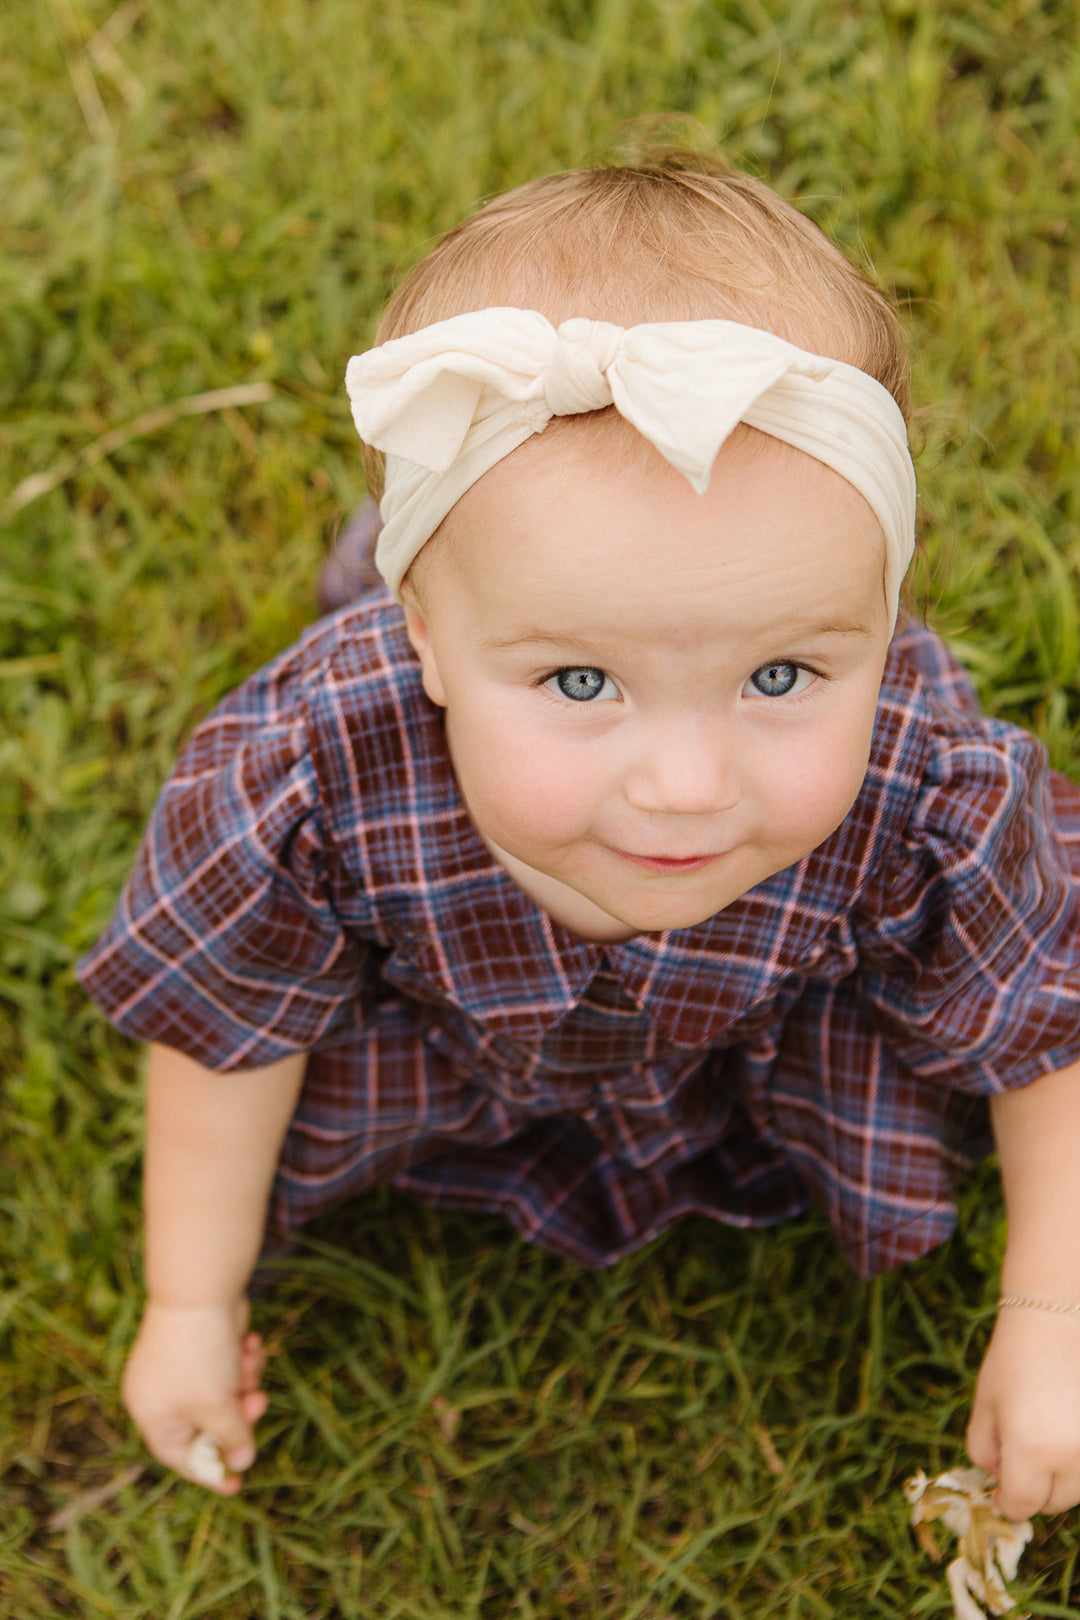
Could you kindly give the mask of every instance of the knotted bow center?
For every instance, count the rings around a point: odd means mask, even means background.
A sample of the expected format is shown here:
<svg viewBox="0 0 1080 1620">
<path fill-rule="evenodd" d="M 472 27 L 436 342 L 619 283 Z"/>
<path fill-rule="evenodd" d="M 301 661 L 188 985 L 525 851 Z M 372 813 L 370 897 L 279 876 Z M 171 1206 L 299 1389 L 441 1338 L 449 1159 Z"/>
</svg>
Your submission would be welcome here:
<svg viewBox="0 0 1080 1620">
<path fill-rule="evenodd" d="M 575 318 L 561 324 L 541 380 L 544 400 L 553 414 L 559 416 L 575 415 L 605 408 L 612 404 L 612 394 L 606 373 L 616 356 L 624 328 L 607 322 Z"/>
</svg>

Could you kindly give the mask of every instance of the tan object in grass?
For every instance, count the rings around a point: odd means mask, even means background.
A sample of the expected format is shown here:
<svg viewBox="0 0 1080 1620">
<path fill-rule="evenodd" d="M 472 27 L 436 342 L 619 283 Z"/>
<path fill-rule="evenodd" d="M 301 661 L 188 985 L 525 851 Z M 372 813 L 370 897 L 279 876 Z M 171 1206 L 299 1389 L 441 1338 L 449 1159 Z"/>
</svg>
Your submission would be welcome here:
<svg viewBox="0 0 1080 1620">
<path fill-rule="evenodd" d="M 108 1501 L 139 1479 L 144 1471 L 142 1464 L 134 1464 L 120 1471 L 105 1483 L 77 1493 L 49 1516 L 45 1522 L 45 1528 L 51 1532 L 63 1531 L 80 1518 Z"/>
<path fill-rule="evenodd" d="M 211 1435 L 201 1433 L 191 1442 L 185 1460 L 186 1470 L 194 1481 L 205 1486 L 219 1486 L 225 1483 L 228 1473 L 217 1442 Z"/>
<path fill-rule="evenodd" d="M 137 439 L 152 435 L 183 417 L 265 403 L 274 397 L 274 389 L 268 382 L 258 382 L 209 391 L 177 399 L 143 414 L 128 423 L 116 427 L 48 470 L 23 479 L 9 494 L 3 507 L 10 517 L 33 501 L 57 487 L 83 469 L 96 464 L 114 451 Z"/>
<path fill-rule="evenodd" d="M 1007 1520 L 998 1512 L 990 1496 L 996 1481 L 981 1468 L 956 1468 L 931 1479 L 921 1470 L 904 1482 L 904 1494 L 912 1509 L 911 1523 L 921 1548 L 939 1563 L 942 1556 L 930 1524 L 938 1519 L 959 1538 L 958 1555 L 947 1567 L 947 1578 L 957 1620 L 986 1620 L 977 1598 L 991 1615 L 1002 1616 L 1014 1610 L 1014 1603 L 1004 1584 L 1015 1577 L 1020 1557 L 1033 1532 L 1032 1522 Z M 1014 1615 L 1012 1620 L 1027 1620 L 1026 1616 Z"/>
</svg>

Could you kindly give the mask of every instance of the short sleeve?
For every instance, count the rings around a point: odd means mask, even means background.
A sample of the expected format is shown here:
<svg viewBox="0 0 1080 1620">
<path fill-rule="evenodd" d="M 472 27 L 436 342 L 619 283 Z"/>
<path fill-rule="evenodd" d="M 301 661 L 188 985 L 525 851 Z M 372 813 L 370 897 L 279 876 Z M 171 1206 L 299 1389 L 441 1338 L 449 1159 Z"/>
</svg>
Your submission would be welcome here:
<svg viewBox="0 0 1080 1620">
<path fill-rule="evenodd" d="M 954 717 L 935 731 L 921 786 L 906 826 L 866 891 L 853 919 L 858 950 L 861 999 L 871 1004 L 888 1045 L 914 1073 L 959 1091 L 988 1094 L 1023 1085 L 1080 1058 L 1080 843 L 1072 834 L 1080 829 L 1080 789 L 1047 769 L 1045 751 L 1031 735 L 1002 722 Z"/>
<path fill-rule="evenodd" d="M 163 791 L 108 930 L 78 966 L 82 985 L 112 1021 L 130 1036 L 175 1047 L 210 1068 L 222 1070 L 258 1068 L 293 1053 L 351 1038 L 361 1026 L 369 944 L 342 925 L 332 900 L 331 857 L 323 837 L 318 788 L 308 749 L 302 671 L 285 656 L 235 691 L 195 732 Z"/>
</svg>

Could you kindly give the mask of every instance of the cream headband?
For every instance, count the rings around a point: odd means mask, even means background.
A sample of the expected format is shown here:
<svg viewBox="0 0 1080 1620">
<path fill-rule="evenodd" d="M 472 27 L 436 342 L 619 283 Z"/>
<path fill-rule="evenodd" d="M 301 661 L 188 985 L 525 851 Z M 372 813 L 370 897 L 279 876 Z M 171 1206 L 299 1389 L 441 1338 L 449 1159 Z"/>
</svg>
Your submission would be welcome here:
<svg viewBox="0 0 1080 1620">
<path fill-rule="evenodd" d="M 468 488 L 516 447 L 545 428 L 552 417 L 596 411 L 612 404 L 701 494 L 707 489 L 716 454 L 740 421 L 806 452 L 840 474 L 865 498 L 882 526 L 886 544 L 886 592 L 892 615 L 914 547 L 915 480 L 902 413 L 889 392 L 868 374 L 848 364 L 808 353 L 765 331 L 720 319 L 622 326 L 574 318 L 556 328 L 538 311 L 494 308 L 452 317 L 351 358 L 345 378 L 359 436 L 386 454 L 386 479 L 376 565 L 395 595 L 414 557 Z"/>
</svg>

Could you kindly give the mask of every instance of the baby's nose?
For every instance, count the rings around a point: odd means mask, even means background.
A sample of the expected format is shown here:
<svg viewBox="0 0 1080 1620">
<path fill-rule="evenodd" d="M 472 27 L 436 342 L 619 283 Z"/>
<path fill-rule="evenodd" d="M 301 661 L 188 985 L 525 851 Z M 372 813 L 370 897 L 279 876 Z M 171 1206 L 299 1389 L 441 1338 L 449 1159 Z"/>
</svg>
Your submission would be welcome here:
<svg viewBox="0 0 1080 1620">
<path fill-rule="evenodd" d="M 635 809 L 653 814 L 706 815 L 733 808 L 740 798 L 737 769 L 731 737 L 724 728 L 696 716 L 677 721 L 664 720 L 652 727 L 625 787 L 627 798 Z"/>
</svg>

